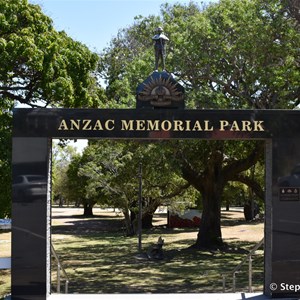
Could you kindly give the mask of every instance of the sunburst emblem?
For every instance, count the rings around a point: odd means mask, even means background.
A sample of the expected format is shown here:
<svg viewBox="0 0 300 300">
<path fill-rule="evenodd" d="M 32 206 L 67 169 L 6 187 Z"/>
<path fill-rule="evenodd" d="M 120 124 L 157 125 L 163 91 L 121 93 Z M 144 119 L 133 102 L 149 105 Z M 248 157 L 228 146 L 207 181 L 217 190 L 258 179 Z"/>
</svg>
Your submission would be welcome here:
<svg viewBox="0 0 300 300">
<path fill-rule="evenodd" d="M 150 101 L 151 104 L 155 106 L 166 106 L 171 105 L 172 101 L 182 101 L 184 96 L 184 95 L 180 89 L 178 89 L 178 83 L 173 79 L 171 75 L 164 79 L 161 75 L 155 78 L 151 76 L 147 81 L 142 84 L 143 86 L 142 90 L 137 94 L 137 99 L 143 101 Z"/>
</svg>

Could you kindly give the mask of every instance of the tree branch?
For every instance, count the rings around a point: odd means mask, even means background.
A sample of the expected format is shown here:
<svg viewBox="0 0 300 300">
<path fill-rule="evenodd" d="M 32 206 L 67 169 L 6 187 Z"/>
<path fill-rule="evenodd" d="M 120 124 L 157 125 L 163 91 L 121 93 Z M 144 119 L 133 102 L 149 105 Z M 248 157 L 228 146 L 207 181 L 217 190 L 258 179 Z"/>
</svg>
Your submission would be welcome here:
<svg viewBox="0 0 300 300">
<path fill-rule="evenodd" d="M 158 198 L 163 200 L 166 199 L 170 199 L 179 195 L 190 186 L 190 184 L 188 181 L 187 183 L 181 186 L 177 187 L 177 189 L 170 193 L 160 197 Z"/>
<path fill-rule="evenodd" d="M 231 181 L 237 181 L 245 184 L 252 189 L 257 196 L 263 200 L 265 199 L 265 193 L 261 186 L 258 182 L 251 178 L 245 175 L 241 174 L 236 174 L 236 175 L 232 177 Z"/>
<path fill-rule="evenodd" d="M 255 147 L 253 151 L 246 158 L 237 160 L 230 163 L 226 166 L 223 168 L 223 172 L 225 181 L 229 181 L 233 180 L 234 177 L 235 179 L 236 174 L 240 173 L 248 169 L 256 163 L 260 158 L 263 152 L 262 152 L 264 145 L 262 142 L 257 142 Z"/>
</svg>

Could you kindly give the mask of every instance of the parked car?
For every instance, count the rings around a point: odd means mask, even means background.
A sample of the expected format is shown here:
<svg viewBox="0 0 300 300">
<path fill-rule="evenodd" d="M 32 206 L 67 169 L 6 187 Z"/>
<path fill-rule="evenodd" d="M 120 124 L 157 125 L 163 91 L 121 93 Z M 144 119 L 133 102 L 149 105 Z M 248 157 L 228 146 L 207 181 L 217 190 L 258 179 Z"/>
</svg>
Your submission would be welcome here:
<svg viewBox="0 0 300 300">
<path fill-rule="evenodd" d="M 14 197 L 16 197 L 20 199 L 24 198 L 37 197 L 45 196 L 47 192 L 47 181 L 45 176 L 39 175 L 19 175 L 14 178 L 13 183 L 13 193 Z"/>
</svg>

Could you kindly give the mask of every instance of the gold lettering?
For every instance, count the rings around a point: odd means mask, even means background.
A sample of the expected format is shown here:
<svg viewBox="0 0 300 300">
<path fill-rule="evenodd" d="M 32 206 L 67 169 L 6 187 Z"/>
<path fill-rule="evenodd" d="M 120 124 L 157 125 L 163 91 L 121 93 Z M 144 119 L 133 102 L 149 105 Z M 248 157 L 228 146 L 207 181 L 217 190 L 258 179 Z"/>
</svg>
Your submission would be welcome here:
<svg viewBox="0 0 300 300">
<path fill-rule="evenodd" d="M 204 122 L 205 126 L 205 131 L 213 131 L 213 129 L 214 129 L 212 125 L 210 127 L 209 120 L 205 120 Z"/>
<path fill-rule="evenodd" d="M 246 120 L 242 121 L 242 131 L 252 131 L 251 121 L 247 121 Z"/>
<path fill-rule="evenodd" d="M 128 120 L 130 121 L 125 120 L 121 120 L 121 124 L 122 124 L 121 130 L 124 131 L 125 129 L 125 131 L 129 130 L 130 131 L 134 130 L 133 127 L 133 120 Z"/>
<path fill-rule="evenodd" d="M 184 131 L 183 121 L 179 120 L 174 120 L 174 131 Z"/>
<path fill-rule="evenodd" d="M 186 122 L 186 127 L 185 131 L 191 131 L 191 126 L 190 128 L 191 120 L 186 120 L 185 124 Z"/>
<path fill-rule="evenodd" d="M 220 131 L 225 131 L 225 126 L 226 128 L 229 124 L 229 122 L 225 120 L 220 120 Z"/>
<path fill-rule="evenodd" d="M 175 131 L 214 131 L 214 126 L 210 122 L 210 120 L 196 120 L 193 124 L 191 120 L 121 120 L 121 131 L 160 131 L 158 130 L 168 131 L 172 130 Z M 72 130 L 82 130 L 86 131 L 95 130 L 107 130 L 111 131 L 115 129 L 115 120 L 111 119 L 102 122 L 101 120 L 81 119 L 72 119 L 68 120 L 62 119 L 57 129 L 61 131 Z M 231 123 L 226 120 L 219 120 L 219 130 L 222 131 L 228 130 L 233 131 L 241 131 L 245 132 L 258 131 L 265 131 L 264 126 L 264 121 L 257 121 L 244 120 L 238 121 L 236 120 Z"/>
<path fill-rule="evenodd" d="M 202 131 L 202 128 L 200 123 L 198 119 L 194 124 L 192 131 Z"/>
<path fill-rule="evenodd" d="M 115 123 L 114 120 L 110 119 L 106 121 L 104 125 L 106 130 L 110 130 L 108 131 L 114 130 Z"/>
<path fill-rule="evenodd" d="M 264 129 L 263 125 L 264 121 L 254 121 L 254 127 L 253 131 L 264 131 Z"/>
<path fill-rule="evenodd" d="M 164 120 L 163 122 L 162 120 L 161 126 L 162 130 L 167 131 L 171 130 L 172 126 L 172 123 L 168 120 Z M 165 126 L 167 123 L 167 127 Z"/>
<path fill-rule="evenodd" d="M 145 120 L 136 120 L 136 129 L 137 131 L 141 131 L 145 130 Z"/>
<path fill-rule="evenodd" d="M 83 129 L 81 130 L 91 130 L 92 128 L 92 126 L 90 126 L 91 120 L 89 119 L 85 119 L 82 121 L 83 125 Z"/>
<path fill-rule="evenodd" d="M 93 130 L 103 130 L 103 128 L 100 120 L 97 120 L 93 128 Z M 89 130 L 91 130 L 90 128 Z"/>
<path fill-rule="evenodd" d="M 70 130 L 74 130 L 75 129 L 80 130 L 80 120 L 75 120 L 71 119 L 70 122 L 71 122 L 70 126 Z"/>
<path fill-rule="evenodd" d="M 159 120 L 155 120 L 153 121 L 151 120 L 147 120 L 147 130 L 150 131 L 159 131 Z"/>
<path fill-rule="evenodd" d="M 233 121 L 233 122 L 231 126 L 230 131 L 240 131 L 240 129 L 238 125 L 237 121 Z"/>
<path fill-rule="evenodd" d="M 68 127 L 65 120 L 63 119 L 60 124 L 58 128 L 58 130 L 68 130 Z"/>
</svg>

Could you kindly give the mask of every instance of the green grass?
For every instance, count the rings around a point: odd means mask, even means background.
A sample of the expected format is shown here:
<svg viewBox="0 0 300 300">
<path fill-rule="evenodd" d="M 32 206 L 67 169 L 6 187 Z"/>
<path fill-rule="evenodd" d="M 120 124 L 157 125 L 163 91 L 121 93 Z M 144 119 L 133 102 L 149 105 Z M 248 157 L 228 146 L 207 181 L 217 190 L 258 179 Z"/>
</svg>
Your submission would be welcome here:
<svg viewBox="0 0 300 300">
<path fill-rule="evenodd" d="M 10 276 L 11 273 L 10 270 L 0 270 L 0 299 L 1 299 L 5 296 L 9 294 L 10 294 L 11 285 Z"/>
<path fill-rule="evenodd" d="M 118 217 L 101 215 L 95 218 L 85 219 L 81 217 L 72 216 L 66 221 L 61 221 L 62 217 L 53 218 L 52 235 L 52 242 L 70 279 L 69 288 L 70 293 L 200 293 L 210 292 L 215 293 L 222 293 L 222 274 L 231 272 L 246 255 L 255 243 L 243 242 L 230 242 L 227 251 L 199 251 L 188 248 L 196 241 L 197 229 L 170 229 L 162 227 L 157 227 L 143 232 L 143 253 L 162 236 L 165 241 L 164 247 L 165 259 L 160 261 L 152 261 L 145 259 L 139 259 L 137 237 L 128 237 L 124 236 L 122 220 Z M 253 291 L 262 291 L 263 285 L 263 251 L 259 251 L 259 255 L 255 255 L 253 263 Z M 237 291 L 248 292 L 248 267 L 246 263 L 237 275 L 236 280 Z M 10 270 L 0 270 L 0 298 L 10 293 Z M 56 265 L 53 259 L 52 264 L 52 290 L 56 292 Z M 232 277 L 228 276 L 226 283 L 226 292 L 232 292 Z"/>
<path fill-rule="evenodd" d="M 218 251 L 214 252 L 193 250 L 188 247 L 194 243 L 196 239 L 184 238 L 184 232 L 189 234 L 190 230 L 159 229 L 143 232 L 143 252 L 145 253 L 150 245 L 156 242 L 159 236 L 163 236 L 165 243 L 164 247 L 165 259 L 161 261 L 151 261 L 137 258 L 137 237 L 124 237 L 121 231 L 101 232 L 92 232 L 74 235 L 72 234 L 60 235 L 58 240 L 54 239 L 54 246 L 70 278 L 69 293 L 189 293 L 222 292 L 222 274 L 230 272 L 245 256 L 248 250 L 252 248 L 254 244 L 243 242 L 236 244 L 230 244 L 229 250 L 225 252 Z M 254 259 L 253 266 L 254 271 L 253 282 L 254 290 L 262 290 L 263 278 L 263 253 Z M 248 291 L 247 265 L 245 265 L 237 276 L 237 290 Z M 227 289 L 231 288 L 232 278 L 227 278 Z M 53 289 L 55 289 L 55 273 L 54 276 Z M 180 235 L 180 239 L 175 238 Z"/>
</svg>

